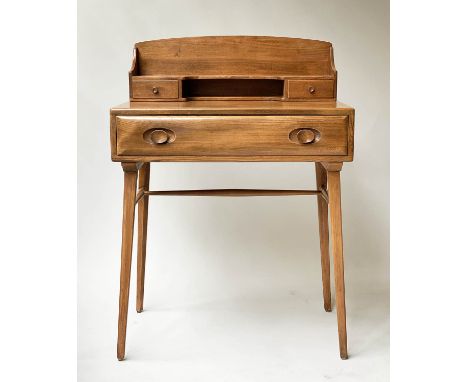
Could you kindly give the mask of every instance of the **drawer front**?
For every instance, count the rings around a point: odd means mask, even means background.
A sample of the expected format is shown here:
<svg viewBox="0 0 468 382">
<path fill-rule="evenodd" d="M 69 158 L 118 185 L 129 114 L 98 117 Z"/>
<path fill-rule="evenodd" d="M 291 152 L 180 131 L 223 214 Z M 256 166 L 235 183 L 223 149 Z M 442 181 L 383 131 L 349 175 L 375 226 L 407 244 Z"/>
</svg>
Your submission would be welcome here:
<svg viewBox="0 0 468 382">
<path fill-rule="evenodd" d="M 179 84 L 177 80 L 153 80 L 133 78 L 132 83 L 132 99 L 173 99 L 178 98 L 179 94 Z"/>
<path fill-rule="evenodd" d="M 288 98 L 293 99 L 334 98 L 335 97 L 334 86 L 334 80 L 288 80 Z"/>
<path fill-rule="evenodd" d="M 269 156 L 286 155 L 290 156 L 317 155 L 348 155 L 348 116 L 181 116 L 175 117 L 153 116 L 116 116 L 117 149 L 117 155 L 172 156 L 249 156 L 262 155 Z"/>
</svg>

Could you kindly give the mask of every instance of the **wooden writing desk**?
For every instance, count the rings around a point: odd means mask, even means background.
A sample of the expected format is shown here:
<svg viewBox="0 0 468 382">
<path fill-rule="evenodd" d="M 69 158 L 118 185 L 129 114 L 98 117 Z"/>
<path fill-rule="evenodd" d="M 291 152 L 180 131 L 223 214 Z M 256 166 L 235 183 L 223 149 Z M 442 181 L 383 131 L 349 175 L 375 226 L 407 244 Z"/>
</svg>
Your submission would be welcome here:
<svg viewBox="0 0 468 382">
<path fill-rule="evenodd" d="M 331 306 L 328 214 L 330 213 L 340 354 L 342 360 L 347 358 L 347 344 L 341 208 L 340 173 L 343 163 L 353 160 L 354 109 L 336 101 L 336 86 L 337 74 L 334 67 L 332 46 L 328 42 L 288 38 L 233 36 L 184 38 L 150 41 L 136 44 L 133 64 L 129 74 L 130 102 L 110 109 L 112 161 L 121 162 L 124 173 L 124 196 L 117 356 L 119 360 L 124 360 L 135 207 L 138 203 L 137 284 L 137 312 L 142 312 L 143 306 L 148 211 L 149 195 L 231 196 L 317 195 L 318 206 L 324 307 L 329 313 Z M 149 190 L 150 162 L 315 162 L 317 190 L 251 190 L 239 189 L 156 191 Z"/>
</svg>

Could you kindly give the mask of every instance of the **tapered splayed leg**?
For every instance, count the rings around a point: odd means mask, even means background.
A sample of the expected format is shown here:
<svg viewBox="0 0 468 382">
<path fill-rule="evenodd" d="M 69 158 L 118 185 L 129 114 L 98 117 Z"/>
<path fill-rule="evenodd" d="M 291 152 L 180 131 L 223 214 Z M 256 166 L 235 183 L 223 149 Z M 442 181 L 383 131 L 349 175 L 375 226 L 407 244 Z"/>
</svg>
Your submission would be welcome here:
<svg viewBox="0 0 468 382">
<path fill-rule="evenodd" d="M 120 285 L 118 329 L 117 356 L 118 360 L 123 360 L 125 356 L 125 349 L 127 322 L 129 293 L 132 252 L 135 203 L 137 178 L 138 174 L 138 167 L 136 163 L 122 163 L 124 174 L 124 188 L 123 209 L 122 232 L 121 262 Z"/>
<path fill-rule="evenodd" d="M 346 313 L 345 300 L 344 264 L 343 257 L 342 221 L 341 204 L 341 197 L 340 174 L 342 163 L 329 163 L 324 165 L 327 171 L 331 229 L 332 237 L 333 258 L 335 283 L 336 304 L 339 339 L 340 355 L 342 359 L 348 359 L 347 344 Z"/>
<path fill-rule="evenodd" d="M 321 262 L 322 274 L 323 293 L 324 307 L 325 311 L 329 312 L 332 310 L 331 305 L 330 269 L 329 244 L 328 208 L 328 203 L 320 194 L 317 198 L 318 208 L 319 233 L 320 237 Z M 316 171 L 316 181 L 318 190 L 327 190 L 327 176 L 326 171 L 320 163 L 315 163 Z"/>
<path fill-rule="evenodd" d="M 136 309 L 139 313 L 143 311 L 144 293 L 145 272 L 146 258 L 147 233 L 148 209 L 149 195 L 141 197 L 138 203 L 138 232 L 137 255 L 137 286 Z M 139 190 L 149 191 L 150 171 L 150 163 L 144 163 L 139 172 Z"/>
</svg>

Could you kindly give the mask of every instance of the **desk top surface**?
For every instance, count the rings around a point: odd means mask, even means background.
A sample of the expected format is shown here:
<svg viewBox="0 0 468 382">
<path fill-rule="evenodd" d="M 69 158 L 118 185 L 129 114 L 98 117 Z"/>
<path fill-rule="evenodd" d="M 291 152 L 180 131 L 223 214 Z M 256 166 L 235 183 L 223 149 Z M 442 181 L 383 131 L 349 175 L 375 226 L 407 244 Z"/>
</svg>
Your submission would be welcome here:
<svg viewBox="0 0 468 382">
<path fill-rule="evenodd" d="M 327 102 L 290 102 L 268 101 L 184 101 L 180 102 L 127 102 L 110 109 L 112 115 L 295 115 L 348 115 L 354 112 L 353 108 L 340 102 L 331 101 Z"/>
</svg>

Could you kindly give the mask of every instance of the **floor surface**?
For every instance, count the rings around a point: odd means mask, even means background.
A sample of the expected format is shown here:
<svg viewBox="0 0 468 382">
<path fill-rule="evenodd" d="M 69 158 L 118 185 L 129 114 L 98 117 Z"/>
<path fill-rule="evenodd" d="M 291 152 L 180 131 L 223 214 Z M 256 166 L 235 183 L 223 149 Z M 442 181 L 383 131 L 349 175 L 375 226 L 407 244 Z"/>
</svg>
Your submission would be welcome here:
<svg viewBox="0 0 468 382">
<path fill-rule="evenodd" d="M 369 225 L 345 223 L 345 270 L 349 360 L 342 361 L 339 356 L 336 310 L 325 312 L 323 308 L 320 258 L 315 205 L 300 198 L 288 199 L 274 205 L 268 200 L 177 199 L 164 201 L 154 198 L 150 205 L 149 234 L 144 312 L 137 314 L 135 308 L 135 255 L 133 260 L 127 338 L 126 360 L 119 362 L 116 358 L 120 246 L 119 208 L 115 206 L 115 215 L 108 219 L 110 223 L 87 228 L 96 236 L 81 241 L 78 263 L 78 381 L 83 382 L 232 382 L 389 381 L 389 297 L 384 264 L 377 262 L 379 247 L 373 247 L 373 238 L 361 230 Z M 359 237 L 370 237 L 365 241 L 359 241 Z"/>
<path fill-rule="evenodd" d="M 241 296 L 224 300 L 207 301 L 194 304 L 180 303 L 159 305 L 150 297 L 144 312 L 137 314 L 134 309 L 130 310 L 127 337 L 127 359 L 119 363 L 115 357 L 116 325 L 107 325 L 116 323 L 115 316 L 105 312 L 113 309 L 105 309 L 96 316 L 88 334 L 94 339 L 82 353 L 79 360 L 79 381 L 117 382 L 122 381 L 241 381 L 245 382 L 252 381 L 388 381 L 389 345 L 388 302 L 387 293 L 359 293 L 348 297 L 348 323 L 349 359 L 344 361 L 339 358 L 335 310 L 329 314 L 322 309 L 320 293 L 306 293 L 300 291 L 292 290 L 256 296 Z M 107 328 L 101 332 L 100 327 Z"/>
</svg>

